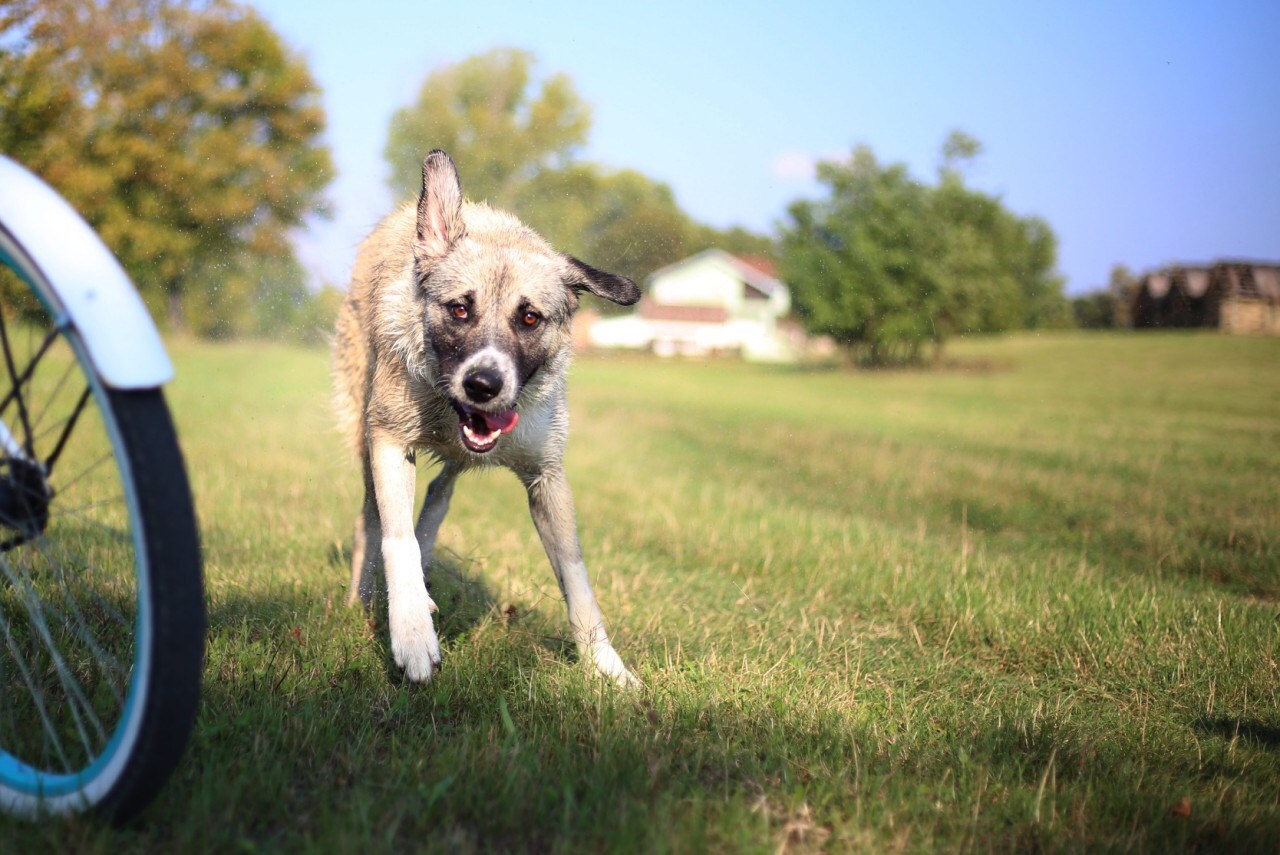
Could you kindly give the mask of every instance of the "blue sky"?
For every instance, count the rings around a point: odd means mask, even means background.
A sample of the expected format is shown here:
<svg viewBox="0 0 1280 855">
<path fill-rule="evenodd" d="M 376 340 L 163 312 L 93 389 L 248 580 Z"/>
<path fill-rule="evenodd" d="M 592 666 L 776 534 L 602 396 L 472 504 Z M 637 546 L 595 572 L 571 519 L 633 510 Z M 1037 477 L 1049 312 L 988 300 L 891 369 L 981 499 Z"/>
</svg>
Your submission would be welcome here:
<svg viewBox="0 0 1280 855">
<path fill-rule="evenodd" d="M 1060 238 L 1059 263 L 1071 294 L 1104 284 L 1114 262 L 1142 270 L 1171 261 L 1206 261 L 1221 257 L 1280 258 L 1280 2 L 1263 2 L 851 2 L 537 2 L 378 2 L 323 4 L 308 0 L 255 0 L 253 4 L 307 62 L 323 90 L 338 177 L 329 191 L 336 216 L 298 237 L 303 260 L 316 279 L 344 286 L 356 244 L 391 205 L 382 150 L 391 113 L 411 101 L 430 70 L 498 45 L 532 50 L 540 74 L 567 73 L 593 109 L 592 134 L 582 156 L 615 167 L 635 168 L 672 186 L 683 209 L 704 222 L 773 231 L 790 200 L 821 194 L 811 175 L 813 161 L 846 155 L 856 143 L 868 144 L 882 161 L 907 163 L 917 178 L 933 179 L 942 141 L 956 127 L 982 141 L 986 151 L 970 173 L 975 186 L 999 194 L 1014 212 L 1044 216 Z"/>
</svg>

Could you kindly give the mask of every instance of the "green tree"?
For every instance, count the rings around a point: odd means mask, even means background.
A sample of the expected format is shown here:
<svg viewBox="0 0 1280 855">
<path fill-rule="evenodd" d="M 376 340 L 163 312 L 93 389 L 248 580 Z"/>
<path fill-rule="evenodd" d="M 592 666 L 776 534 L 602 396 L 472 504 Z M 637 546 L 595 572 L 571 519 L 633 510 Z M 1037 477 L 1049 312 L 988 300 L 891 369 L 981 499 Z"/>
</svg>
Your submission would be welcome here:
<svg viewBox="0 0 1280 855">
<path fill-rule="evenodd" d="M 1038 217 L 1019 217 L 1008 210 L 998 198 L 967 186 L 964 170 L 982 154 L 981 142 L 959 130 L 952 132 L 944 143 L 938 185 L 933 189 L 934 213 L 943 242 L 944 285 L 948 296 L 940 323 L 944 337 L 963 332 L 993 332 L 1016 328 L 1042 328 L 1070 325 L 1070 307 L 1062 294 L 1063 278 L 1056 272 L 1057 240 L 1048 224 Z"/>
<path fill-rule="evenodd" d="M 777 241 L 773 237 L 756 233 L 740 226 L 735 226 L 724 229 L 720 229 L 706 225 L 694 224 L 689 249 L 691 253 L 710 248 L 717 248 L 742 258 L 757 258 L 776 263 L 779 258 L 779 249 Z"/>
<path fill-rule="evenodd" d="M 1021 231 L 1019 222 L 993 198 L 965 186 L 957 172 L 944 172 L 938 186 L 931 192 L 932 216 L 941 241 L 941 298 L 936 323 L 936 343 L 965 332 L 1004 330 L 1020 324 L 1026 313 L 1026 295 L 1019 279 L 1018 259 Z"/>
<path fill-rule="evenodd" d="M 590 110 L 565 74 L 553 75 L 536 86 L 532 77 L 533 55 L 525 51 L 502 47 L 433 71 L 425 81 L 415 102 L 393 114 L 384 154 L 390 166 L 389 183 L 395 193 L 409 195 L 420 185 L 422 158 L 432 148 L 445 149 L 463 168 L 464 190 L 468 197 L 508 208 L 522 186 L 543 170 L 566 165 L 577 147 L 585 143 L 590 125 Z"/>
<path fill-rule="evenodd" d="M 941 288 L 937 259 L 942 249 L 930 216 L 930 199 L 927 188 L 911 178 L 904 165 L 881 166 L 868 146 L 859 146 L 847 163 L 829 162 L 818 165 L 818 178 L 831 191 L 826 199 L 797 201 L 789 207 L 790 224 L 783 232 L 783 278 L 790 286 L 797 311 L 811 331 L 827 334 L 875 364 L 918 359 L 922 347 L 935 336 L 933 322 L 941 309 Z"/>
<path fill-rule="evenodd" d="M 1114 326 L 1116 307 L 1116 299 L 1114 294 L 1107 290 L 1097 290 L 1072 299 L 1071 304 L 1076 323 L 1082 329 L 1107 329 Z"/>
<path fill-rule="evenodd" d="M 1056 273 L 1056 241 L 1043 220 L 1016 217 L 996 198 L 965 185 L 962 167 L 982 150 L 976 139 L 957 132 L 947 139 L 937 186 L 929 186 L 913 178 L 903 164 L 881 165 L 868 147 L 858 147 L 848 161 L 819 164 L 818 177 L 828 188 L 827 198 L 793 202 L 782 240 L 783 273 L 792 288 L 797 310 L 811 330 L 831 335 L 867 360 L 876 364 L 919 361 L 928 345 L 938 360 L 946 340 L 958 334 L 996 331 L 1035 324 L 1038 317 L 1068 310 L 1061 296 L 1061 279 Z"/>
<path fill-rule="evenodd" d="M 1112 296 L 1115 309 L 1113 317 L 1113 326 L 1125 328 L 1132 326 L 1132 307 L 1134 298 L 1138 290 L 1140 282 L 1139 278 L 1125 264 L 1116 264 L 1111 268 L 1107 289 Z"/>
<path fill-rule="evenodd" d="M 634 170 L 611 170 L 591 163 L 575 163 L 562 168 L 543 170 L 519 187 L 510 207 L 526 222 L 562 250 L 589 260 L 592 264 L 640 281 L 654 270 L 688 256 L 693 225 L 677 203 L 669 186 L 655 181 Z M 617 307 L 601 302 L 598 307 L 603 312 L 617 311 Z"/>
<path fill-rule="evenodd" d="M 1020 250 L 1014 257 L 1015 271 L 1026 297 L 1026 313 L 1021 326 L 1027 329 L 1040 329 L 1067 328 L 1075 325 L 1070 304 L 1063 292 L 1065 280 L 1057 270 L 1058 245 L 1056 236 L 1048 222 L 1038 216 L 1021 218 L 1017 238 L 1020 243 Z"/>
<path fill-rule="evenodd" d="M 208 266 L 199 273 L 202 278 L 193 283 L 192 292 L 201 294 L 201 299 L 191 301 L 187 308 L 186 322 L 193 333 L 204 338 L 227 339 L 250 336 L 280 340 L 309 340 L 311 336 L 301 330 L 313 296 L 307 287 L 305 272 L 295 257 L 290 255 L 244 256 Z"/>
<path fill-rule="evenodd" d="M 0 9 L 0 146 L 54 184 L 86 217 L 125 265 L 153 311 L 183 325 L 189 316 L 224 318 L 201 326 L 204 331 L 236 328 L 254 289 L 234 274 L 261 259 L 289 259 L 288 230 L 327 210 L 320 193 L 334 174 L 328 149 L 319 143 L 325 122 L 319 92 L 303 61 L 289 53 L 275 32 L 252 10 L 225 0 L 7 0 Z"/>
</svg>

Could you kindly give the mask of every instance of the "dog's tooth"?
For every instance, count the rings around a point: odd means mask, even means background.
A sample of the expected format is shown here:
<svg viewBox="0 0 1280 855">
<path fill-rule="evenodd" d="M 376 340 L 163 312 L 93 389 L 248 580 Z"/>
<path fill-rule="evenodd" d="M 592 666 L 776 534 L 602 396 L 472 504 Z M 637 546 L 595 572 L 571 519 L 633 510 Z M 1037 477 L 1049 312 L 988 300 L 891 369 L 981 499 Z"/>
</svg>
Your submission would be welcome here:
<svg viewBox="0 0 1280 855">
<path fill-rule="evenodd" d="M 468 424 L 462 423 L 461 427 L 466 439 L 475 445 L 478 450 L 486 450 L 497 442 L 500 432 L 495 432 L 483 434 L 479 434 Z"/>
</svg>

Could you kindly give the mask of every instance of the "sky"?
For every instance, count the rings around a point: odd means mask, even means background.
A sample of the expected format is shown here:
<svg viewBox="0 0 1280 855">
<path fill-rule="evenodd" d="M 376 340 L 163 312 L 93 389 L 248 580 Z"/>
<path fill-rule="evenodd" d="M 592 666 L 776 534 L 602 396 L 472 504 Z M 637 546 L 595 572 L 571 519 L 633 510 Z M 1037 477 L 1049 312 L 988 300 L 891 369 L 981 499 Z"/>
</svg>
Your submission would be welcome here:
<svg viewBox="0 0 1280 855">
<path fill-rule="evenodd" d="M 1260 2 L 1094 2 L 808 2 L 573 2 L 377 0 L 329 5 L 311 0 L 253 0 L 252 4 L 308 64 L 323 94 L 337 176 L 328 193 L 335 215 L 297 235 L 300 256 L 315 282 L 345 286 L 357 244 L 393 204 L 382 153 L 392 112 L 411 103 L 431 70 L 494 47 L 518 47 L 536 55 L 536 75 L 567 74 L 592 110 L 592 131 L 581 157 L 610 167 L 635 169 L 672 187 L 682 208 L 699 221 L 772 233 L 785 223 L 790 201 L 823 196 L 812 166 L 868 144 L 882 163 L 905 163 L 921 181 L 935 179 L 942 143 L 953 128 L 980 139 L 984 152 L 968 173 L 973 186 L 998 195 L 1013 212 L 1047 219 L 1059 239 L 1059 267 L 1070 295 L 1103 287 L 1117 262 L 1139 272 L 1172 262 L 1280 258 L 1280 2 Z"/>
</svg>

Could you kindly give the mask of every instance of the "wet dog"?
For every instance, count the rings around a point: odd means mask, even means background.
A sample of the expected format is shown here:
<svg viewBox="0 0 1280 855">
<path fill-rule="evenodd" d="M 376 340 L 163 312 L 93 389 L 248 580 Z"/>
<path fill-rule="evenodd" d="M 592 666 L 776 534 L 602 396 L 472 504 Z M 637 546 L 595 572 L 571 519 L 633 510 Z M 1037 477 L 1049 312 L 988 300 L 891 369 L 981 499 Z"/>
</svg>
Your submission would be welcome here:
<svg viewBox="0 0 1280 855">
<path fill-rule="evenodd" d="M 370 606 L 380 563 L 385 577 L 392 656 L 410 680 L 426 683 L 440 664 L 440 648 L 432 617 L 436 609 L 424 580 L 458 475 L 479 466 L 503 466 L 513 471 L 527 489 L 531 514 L 566 601 L 572 635 L 583 660 L 622 686 L 636 682 L 609 641 L 581 554 L 572 495 L 562 465 L 567 436 L 566 374 L 571 356 L 571 320 L 583 290 L 622 305 L 635 304 L 641 292 L 631 279 L 603 272 L 558 251 L 513 216 L 464 200 L 455 165 L 446 153 L 436 150 L 424 159 L 420 197 L 387 217 L 360 246 L 348 295 L 339 313 L 332 351 L 339 418 L 361 461 L 366 494 L 353 541 L 351 598 Z M 442 463 L 414 525 L 415 460 L 421 452 Z"/>
</svg>

